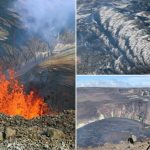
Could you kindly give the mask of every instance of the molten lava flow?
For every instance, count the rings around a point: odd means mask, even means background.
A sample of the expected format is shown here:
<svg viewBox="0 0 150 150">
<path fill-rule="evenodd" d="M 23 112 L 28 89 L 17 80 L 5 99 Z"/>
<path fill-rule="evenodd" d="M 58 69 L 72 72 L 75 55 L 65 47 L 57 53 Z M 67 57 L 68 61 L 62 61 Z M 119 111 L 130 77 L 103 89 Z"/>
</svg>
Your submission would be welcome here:
<svg viewBox="0 0 150 150">
<path fill-rule="evenodd" d="M 0 112 L 9 115 L 13 115 L 11 116 L 17 115 L 22 116 L 27 119 L 32 119 L 32 118 L 44 115 L 49 114 L 51 110 L 41 97 L 37 95 L 34 91 L 32 91 L 28 94 L 25 93 L 23 85 L 20 84 L 14 77 L 14 71 L 9 71 L 9 73 L 10 79 L 8 80 L 4 74 L 0 70 Z"/>
</svg>

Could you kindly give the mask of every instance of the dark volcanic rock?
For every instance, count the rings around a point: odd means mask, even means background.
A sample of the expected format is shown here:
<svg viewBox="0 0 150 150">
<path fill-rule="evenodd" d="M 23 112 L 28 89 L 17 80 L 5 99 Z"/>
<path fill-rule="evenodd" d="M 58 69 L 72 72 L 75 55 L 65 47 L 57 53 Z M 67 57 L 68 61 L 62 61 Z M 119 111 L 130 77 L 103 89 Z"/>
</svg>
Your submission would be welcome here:
<svg viewBox="0 0 150 150">
<path fill-rule="evenodd" d="M 23 118 L 18 116 L 16 117 L 12 117 L 6 116 L 2 114 L 0 116 L 1 127 L 0 142 L 0 149 L 14 149 L 31 150 L 35 150 L 33 149 L 40 150 L 58 150 L 60 149 L 65 150 L 63 149 L 69 150 L 73 150 L 75 146 L 75 115 L 73 110 L 71 111 L 64 111 L 63 113 L 56 115 L 50 116 L 46 116 L 35 118 L 31 120 L 27 120 Z"/>
<path fill-rule="evenodd" d="M 94 87 L 90 88 L 83 87 L 85 88 L 78 88 L 77 92 L 78 92 L 78 121 L 78 126 L 82 126 L 82 124 L 86 124 L 93 121 L 114 117 L 118 117 L 131 119 L 146 123 L 146 124 L 150 124 L 150 113 L 149 109 L 150 105 L 150 89 L 148 88 L 99 88 Z"/>
<path fill-rule="evenodd" d="M 60 139 L 65 137 L 65 134 L 60 130 L 52 128 L 48 128 L 45 132 L 45 134 L 46 136 L 51 138 L 52 139 Z"/>
<path fill-rule="evenodd" d="M 46 29 L 46 27 L 48 27 L 45 34 L 49 37 L 47 40 L 43 37 L 43 39 L 40 33 L 41 30 L 35 33 L 34 31 L 32 32 L 31 28 L 27 27 L 24 21 L 24 15 L 21 14 L 17 7 L 20 2 L 17 0 L 0 0 L 0 59 L 0 63 L 4 70 L 11 68 L 15 69 L 17 71 L 23 68 L 23 66 L 25 71 L 26 67 L 26 66 L 30 67 L 42 61 L 47 57 L 49 57 L 54 49 L 55 46 L 60 43 L 63 45 L 70 43 L 74 43 L 74 16 L 74 11 L 71 15 L 69 21 L 65 26 L 60 26 L 62 29 L 61 33 L 60 30 L 56 31 L 56 29 L 55 20 L 52 24 L 48 23 L 50 19 L 52 18 L 44 13 L 46 16 L 41 15 L 45 18 L 47 16 L 46 23 L 41 22 L 41 26 L 40 24 L 41 29 Z M 28 6 L 26 10 L 26 5 L 28 2 L 20 4 L 22 5 L 19 6 L 23 8 L 27 15 L 28 13 Z M 50 29 L 55 29 L 55 33 L 49 33 Z M 55 35 L 54 34 L 59 34 L 59 41 Z M 60 52 L 60 50 L 57 46 L 57 51 Z M 28 22 L 31 18 L 34 20 L 30 15 Z M 49 14 L 52 11 L 48 10 L 47 10 Z M 58 16 L 57 17 L 56 13 L 55 14 L 56 19 Z M 44 5 L 40 7 L 42 8 Z"/>
<path fill-rule="evenodd" d="M 81 74 L 137 74 L 150 73 L 150 55 L 149 51 L 150 43 L 150 0 L 95 0 L 91 1 L 87 0 L 78 0 L 78 4 L 77 30 L 77 35 L 78 43 L 77 41 L 78 49 L 78 73 Z"/>
<path fill-rule="evenodd" d="M 109 118 L 111 119 L 107 119 L 99 121 L 94 122 L 83 127 L 78 129 L 77 132 L 77 142 L 79 147 L 86 147 L 90 146 L 95 147 L 102 145 L 106 143 L 114 143 L 116 144 L 121 142 L 122 141 L 127 141 L 131 134 L 135 135 L 137 138 L 137 140 L 143 140 L 149 138 L 150 140 L 150 128 L 144 125 L 137 121 L 129 120 L 131 119 L 115 118 Z"/>
</svg>

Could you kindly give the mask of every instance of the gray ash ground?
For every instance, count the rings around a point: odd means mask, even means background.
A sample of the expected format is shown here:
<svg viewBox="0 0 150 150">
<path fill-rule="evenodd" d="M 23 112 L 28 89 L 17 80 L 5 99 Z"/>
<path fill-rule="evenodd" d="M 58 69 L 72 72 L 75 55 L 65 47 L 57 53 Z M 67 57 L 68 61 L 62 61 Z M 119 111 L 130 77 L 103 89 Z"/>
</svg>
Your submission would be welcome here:
<svg viewBox="0 0 150 150">
<path fill-rule="evenodd" d="M 35 118 L 31 120 L 27 120 L 19 116 L 13 117 L 7 116 L 3 114 L 0 114 L 0 150 L 73 150 L 75 147 L 75 114 L 74 110 L 68 110 L 56 115 L 50 116 L 44 116 Z"/>
<path fill-rule="evenodd" d="M 129 137 L 133 134 L 136 138 L 135 142 L 136 141 L 145 141 L 150 140 L 150 126 L 148 125 L 142 124 L 141 122 L 135 121 L 131 119 L 119 118 L 107 118 L 109 119 L 105 119 L 91 123 L 80 128 L 77 131 L 78 138 L 77 142 L 79 147 L 84 147 L 82 148 L 89 147 L 96 147 L 101 146 L 107 143 L 116 144 L 118 144 L 123 141 L 123 142 L 127 142 Z"/>
<path fill-rule="evenodd" d="M 149 74 L 150 70 L 150 55 L 149 51 L 150 43 L 150 1 L 148 0 L 92 0 L 77 0 L 77 44 L 78 66 L 78 74 Z"/>
</svg>

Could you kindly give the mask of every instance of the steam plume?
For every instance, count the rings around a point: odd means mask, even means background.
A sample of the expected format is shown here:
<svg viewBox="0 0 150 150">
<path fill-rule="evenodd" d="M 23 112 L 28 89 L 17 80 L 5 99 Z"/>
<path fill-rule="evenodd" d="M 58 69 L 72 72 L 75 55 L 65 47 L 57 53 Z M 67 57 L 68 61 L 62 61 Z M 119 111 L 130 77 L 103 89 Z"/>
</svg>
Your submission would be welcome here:
<svg viewBox="0 0 150 150">
<path fill-rule="evenodd" d="M 36 34 L 47 40 L 49 40 L 52 38 L 56 37 L 58 34 L 60 32 L 66 28 L 70 30 L 74 30 L 75 2 L 74 0 L 16 0 L 16 3 L 15 1 L 14 6 L 20 16 L 21 20 L 23 24 L 26 28 L 30 34 Z"/>
</svg>

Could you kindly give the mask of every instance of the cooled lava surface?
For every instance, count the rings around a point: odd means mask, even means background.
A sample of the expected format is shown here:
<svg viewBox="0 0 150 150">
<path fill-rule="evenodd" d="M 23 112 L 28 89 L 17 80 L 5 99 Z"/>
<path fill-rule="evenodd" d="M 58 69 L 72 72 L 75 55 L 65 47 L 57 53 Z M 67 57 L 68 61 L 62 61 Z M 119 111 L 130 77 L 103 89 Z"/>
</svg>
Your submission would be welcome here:
<svg viewBox="0 0 150 150">
<path fill-rule="evenodd" d="M 8 116 L 1 114 L 0 115 L 0 124 L 1 122 L 0 131 L 0 149 L 12 149 L 33 150 L 56 150 L 60 149 L 73 150 L 75 146 L 75 116 L 74 111 L 69 110 L 71 111 L 65 111 L 62 113 L 55 115 L 50 115 L 52 116 L 47 115 L 29 120 L 25 119 L 24 118 L 19 116 L 13 117 Z"/>
<path fill-rule="evenodd" d="M 150 0 L 92 0 L 94 1 L 86 0 L 77 0 L 77 38 L 78 42 L 77 42 L 78 66 L 78 73 L 81 74 L 150 74 L 150 55 L 149 51 L 150 43 Z"/>
<path fill-rule="evenodd" d="M 137 140 L 143 140 L 149 138 L 150 138 L 150 127 L 148 127 L 137 121 L 131 120 L 132 119 L 116 118 L 108 118 L 110 119 L 106 119 L 99 121 L 94 122 L 83 127 L 78 129 L 77 134 L 78 132 L 78 138 L 77 142 L 79 147 L 86 147 L 90 146 L 95 147 L 102 145 L 106 143 L 112 143 L 117 144 L 121 142 L 122 141 L 127 141 L 131 134 L 135 135 L 137 138 Z"/>
</svg>

